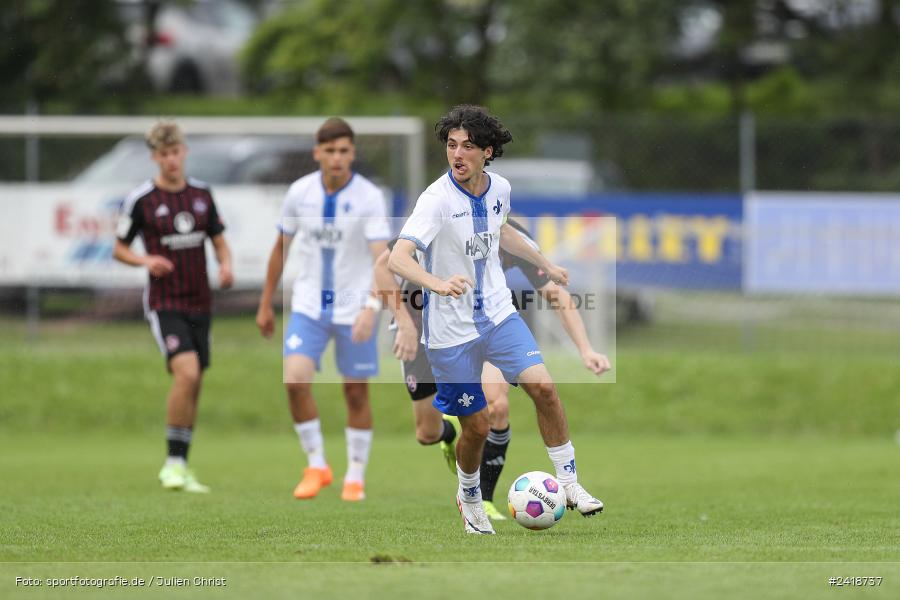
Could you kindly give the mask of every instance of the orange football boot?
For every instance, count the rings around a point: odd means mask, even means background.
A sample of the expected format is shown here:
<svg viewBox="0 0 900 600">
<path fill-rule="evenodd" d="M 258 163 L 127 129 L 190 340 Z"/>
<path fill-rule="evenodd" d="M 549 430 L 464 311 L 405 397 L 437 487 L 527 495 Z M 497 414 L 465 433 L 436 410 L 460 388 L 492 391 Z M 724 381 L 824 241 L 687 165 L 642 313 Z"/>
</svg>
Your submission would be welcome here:
<svg viewBox="0 0 900 600">
<path fill-rule="evenodd" d="M 343 501 L 361 501 L 365 499 L 364 486 L 364 482 L 352 481 L 345 481 L 344 484 L 341 497 Z"/>
<path fill-rule="evenodd" d="M 333 477 L 331 468 L 326 466 L 325 468 L 319 468 L 309 467 L 305 468 L 303 477 L 296 487 L 293 493 L 294 497 L 298 499 L 311 499 L 315 497 L 322 488 L 331 484 Z"/>
</svg>

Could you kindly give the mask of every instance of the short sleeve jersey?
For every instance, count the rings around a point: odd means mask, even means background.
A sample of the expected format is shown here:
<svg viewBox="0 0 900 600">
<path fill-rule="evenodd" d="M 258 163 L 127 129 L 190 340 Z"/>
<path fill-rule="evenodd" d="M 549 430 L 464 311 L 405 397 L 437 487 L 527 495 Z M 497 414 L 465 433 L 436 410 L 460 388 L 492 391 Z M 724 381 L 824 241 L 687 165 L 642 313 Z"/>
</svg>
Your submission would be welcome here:
<svg viewBox="0 0 900 600">
<path fill-rule="evenodd" d="M 399 237 L 412 241 L 424 255 L 424 269 L 442 280 L 454 275 L 462 275 L 471 279 L 476 285 L 458 298 L 442 297 L 432 291 L 425 295 L 423 318 L 423 344 L 432 349 L 451 347 L 465 343 L 485 334 L 515 311 L 499 257 L 499 232 L 510 210 L 510 186 L 507 179 L 489 172 L 489 185 L 483 194 L 475 197 L 459 185 L 449 171 L 421 194 Z"/>
<path fill-rule="evenodd" d="M 177 192 L 162 191 L 151 179 L 137 188 L 124 201 L 116 232 L 117 238 L 129 246 L 137 236 L 141 236 L 147 254 L 163 256 L 174 264 L 174 272 L 158 278 L 150 275 L 145 300 L 145 311 L 169 310 L 190 313 L 211 313 L 211 294 L 208 277 L 205 244 L 206 239 L 220 234 L 225 230 L 208 184 L 189 177 L 184 189 Z"/>
<path fill-rule="evenodd" d="M 323 184 L 321 171 L 317 171 L 295 181 L 289 189 L 284 201 L 279 228 L 286 235 L 294 236 L 292 260 L 298 261 L 299 269 L 293 286 L 292 309 L 311 318 L 346 325 L 351 325 L 370 292 L 373 272 L 373 259 L 368 246 L 368 242 L 390 239 L 390 231 L 384 195 L 378 187 L 361 175 L 354 173 L 346 185 L 332 194 L 328 194 Z"/>
<path fill-rule="evenodd" d="M 539 290 L 550 282 L 550 278 L 541 269 L 524 259 L 505 251 L 501 248 L 499 252 L 500 261 L 505 273 L 514 268 L 519 268 L 535 290 Z M 400 280 L 401 296 L 402 301 L 406 303 L 414 323 L 418 330 L 422 332 L 422 297 L 423 293 L 421 287 L 406 280 Z M 535 249 L 539 250 L 538 246 L 526 229 L 513 218 L 509 218 L 506 223 L 520 233 Z M 388 247 L 392 250 L 397 238 L 388 243 Z M 511 295 L 514 306 L 516 302 L 514 291 Z"/>
</svg>

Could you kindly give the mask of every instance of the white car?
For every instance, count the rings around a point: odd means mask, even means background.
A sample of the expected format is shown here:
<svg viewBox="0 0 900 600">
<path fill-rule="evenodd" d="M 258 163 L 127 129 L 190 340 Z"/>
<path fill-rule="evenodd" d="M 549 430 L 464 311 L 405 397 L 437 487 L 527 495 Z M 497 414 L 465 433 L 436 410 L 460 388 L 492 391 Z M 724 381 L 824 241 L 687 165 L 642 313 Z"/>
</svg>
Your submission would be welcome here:
<svg viewBox="0 0 900 600">
<path fill-rule="evenodd" d="M 120 13 L 127 26 L 127 36 L 138 54 L 146 52 L 147 74 L 155 90 L 169 92 L 233 95 L 241 91 L 238 55 L 258 22 L 258 16 L 244 4 L 235 0 L 196 0 L 181 3 L 169 2 L 159 5 L 154 18 L 154 35 L 148 35 L 145 20 L 146 5 L 143 1 L 119 0 Z"/>
</svg>

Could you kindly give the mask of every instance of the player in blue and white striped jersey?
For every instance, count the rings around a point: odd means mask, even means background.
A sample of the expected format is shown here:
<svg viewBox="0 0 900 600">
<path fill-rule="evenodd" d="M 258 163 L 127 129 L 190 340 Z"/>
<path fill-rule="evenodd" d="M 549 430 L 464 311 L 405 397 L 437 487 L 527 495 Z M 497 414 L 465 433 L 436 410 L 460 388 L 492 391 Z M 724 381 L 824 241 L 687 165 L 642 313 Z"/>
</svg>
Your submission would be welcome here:
<svg viewBox="0 0 900 600">
<path fill-rule="evenodd" d="M 310 388 L 327 342 L 334 337 L 338 369 L 344 377 L 343 389 L 348 411 L 346 432 L 348 464 L 342 495 L 343 500 L 356 501 L 364 499 L 364 475 L 372 439 L 372 419 L 368 393 L 368 378 L 377 374 L 378 360 L 374 329 L 380 304 L 371 292 L 374 259 L 385 250 L 390 234 L 384 197 L 379 188 L 350 168 L 355 158 L 354 134 L 349 125 L 341 119 L 329 119 L 318 131 L 314 156 L 321 169 L 296 181 L 290 188 L 285 199 L 276 242 L 272 250 L 256 320 L 263 337 L 271 336 L 274 329 L 273 297 L 281 277 L 291 242 L 296 238 L 299 270 L 293 289 L 290 318 L 284 336 L 284 378 L 295 429 L 308 459 L 308 466 L 293 493 L 297 499 L 313 499 L 322 487 L 331 484 L 332 472 L 326 461 L 317 407 Z"/>
<path fill-rule="evenodd" d="M 484 166 L 503 155 L 503 146 L 513 138 L 507 129 L 482 107 L 464 105 L 453 108 L 434 128 L 444 145 L 450 170 L 423 192 L 391 253 L 389 263 L 390 271 L 428 290 L 423 303 L 423 341 L 439 389 L 433 403 L 443 414 L 458 415 L 462 429 L 457 444 L 458 505 L 467 533 L 495 533 L 481 503 L 480 468 L 482 450 L 490 428 L 487 404 L 480 380 L 485 360 L 498 368 L 508 382 L 519 384 L 535 403 L 539 427 L 558 479 L 566 491 L 567 505 L 586 516 L 601 512 L 604 504 L 586 491 L 577 481 L 575 458 L 561 401 L 532 334 L 515 310 L 498 255 L 501 245 L 505 251 L 525 259 L 542 269 L 554 283 L 565 285 L 569 281 L 566 270 L 551 263 L 505 222 L 510 209 L 510 184 L 502 177 L 484 172 Z M 417 250 L 424 254 L 424 265 L 420 265 L 413 256 Z"/>
</svg>

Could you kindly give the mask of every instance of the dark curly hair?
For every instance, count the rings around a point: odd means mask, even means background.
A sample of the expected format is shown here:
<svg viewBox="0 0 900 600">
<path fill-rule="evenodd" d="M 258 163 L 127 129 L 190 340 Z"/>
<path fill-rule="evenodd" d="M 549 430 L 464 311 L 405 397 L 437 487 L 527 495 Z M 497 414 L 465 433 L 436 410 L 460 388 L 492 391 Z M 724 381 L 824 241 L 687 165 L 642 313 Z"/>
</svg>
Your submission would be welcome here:
<svg viewBox="0 0 900 600">
<path fill-rule="evenodd" d="M 492 147 L 493 151 L 492 157 L 484 162 L 487 166 L 492 160 L 503 156 L 503 145 L 512 141 L 512 135 L 503 125 L 498 118 L 491 115 L 485 107 L 465 104 L 456 106 L 452 109 L 435 124 L 435 132 L 439 140 L 446 145 L 451 130 L 458 129 L 464 129 L 468 134 L 469 140 L 481 149 Z"/>
</svg>

